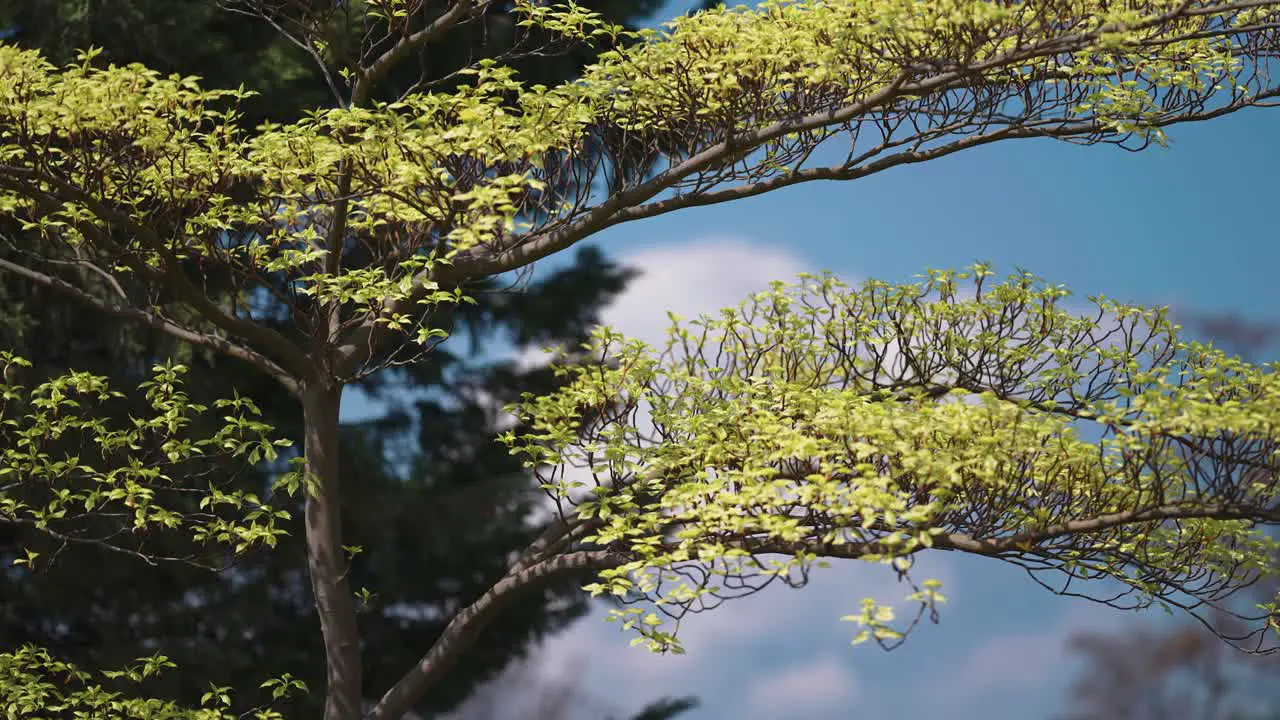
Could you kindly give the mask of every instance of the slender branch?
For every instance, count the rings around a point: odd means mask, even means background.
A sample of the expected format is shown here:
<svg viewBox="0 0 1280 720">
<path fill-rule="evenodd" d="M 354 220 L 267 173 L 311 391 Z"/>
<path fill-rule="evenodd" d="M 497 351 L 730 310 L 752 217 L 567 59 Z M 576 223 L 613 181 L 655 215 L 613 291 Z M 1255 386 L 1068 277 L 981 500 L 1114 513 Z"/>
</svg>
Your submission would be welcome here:
<svg viewBox="0 0 1280 720">
<path fill-rule="evenodd" d="M 924 162 L 952 154 L 958 151 L 1002 140 L 1026 138 L 1046 138 L 1063 139 L 1096 133 L 1102 130 L 1102 125 L 1095 120 L 1065 125 L 1058 123 L 1056 127 L 1045 128 L 1029 125 L 1012 126 L 986 134 L 967 136 L 960 140 L 926 150 L 905 151 L 858 166 L 841 165 L 799 170 L 767 180 L 717 191 L 684 195 L 638 206 L 615 218 L 611 225 L 646 218 L 654 217 L 681 209 L 723 203 L 747 198 L 785 187 L 818 180 L 854 180 L 898 166 Z M 1157 124 L 1161 127 L 1213 118 L 1236 111 L 1240 107 L 1232 105 L 1201 113 L 1185 114 Z M 1280 97 L 1280 88 L 1257 94 L 1256 99 Z"/>
<path fill-rule="evenodd" d="M 307 53 L 321 73 L 331 94 L 340 107 L 343 103 L 342 94 L 328 65 L 317 50 L 311 38 L 299 39 L 285 29 L 273 19 L 262 13 L 255 16 L 265 21 L 288 41 Z"/>
<path fill-rule="evenodd" d="M 1064 536 L 1096 533 L 1126 525 L 1180 519 L 1249 520 L 1280 521 L 1280 507 L 1267 510 L 1250 509 L 1220 505 L 1204 506 L 1167 504 L 1140 510 L 1124 511 L 1050 525 L 1043 528 L 992 539 L 980 538 L 966 533 L 948 532 L 934 536 L 932 548 L 942 550 L 954 550 L 981 556 L 1000 556 L 1012 553 L 1026 554 L 1038 544 Z M 837 545 L 809 540 L 790 542 L 740 540 L 725 545 L 746 549 L 755 554 L 776 554 L 793 555 L 804 553 L 835 559 L 858 559 L 869 554 L 882 554 L 893 551 L 878 540 L 871 540 Z M 888 526 L 878 526 L 883 530 L 893 530 Z M 913 554 L 927 548 L 919 547 Z"/>
<path fill-rule="evenodd" d="M 31 528 L 36 532 L 67 544 L 93 546 L 105 551 L 125 555 L 141 561 L 155 568 L 161 563 L 169 563 L 180 564 L 212 572 L 221 572 L 227 568 L 199 562 L 190 558 L 145 553 L 110 543 L 102 539 L 78 537 L 59 532 L 46 526 L 42 528 L 35 520 L 9 517 L 0 515 L 0 524 L 18 525 Z"/>
<path fill-rule="evenodd" d="M 1262 520 L 1268 522 L 1280 522 L 1280 507 L 1265 509 L 1253 509 L 1228 505 L 1187 505 L 1166 504 L 1138 510 L 1124 511 L 1050 525 L 1042 529 L 1024 532 L 993 540 L 984 540 L 960 533 L 941 534 L 934 542 L 934 547 L 959 550 L 978 555 L 996 555 L 1022 550 L 1022 546 L 1033 545 L 1063 536 L 1095 533 L 1125 525 L 1179 519 Z"/>
<path fill-rule="evenodd" d="M 177 323 L 153 311 L 132 307 L 123 307 L 111 305 L 67 282 L 0 258 L 0 270 L 13 273 L 63 294 L 102 313 L 133 320 L 157 329 L 183 341 L 211 349 L 233 358 L 247 362 L 269 374 L 292 394 L 297 395 L 299 386 L 297 380 L 285 370 L 268 358 L 252 350 L 215 335 L 200 332 Z"/>
<path fill-rule="evenodd" d="M 447 11 L 423 29 L 403 37 L 393 46 L 380 55 L 368 68 L 361 70 L 352 91 L 352 106 L 359 106 L 366 100 L 375 85 L 410 54 L 423 47 L 441 35 L 462 20 L 469 14 L 487 7 L 491 0 L 457 0 Z"/>
</svg>

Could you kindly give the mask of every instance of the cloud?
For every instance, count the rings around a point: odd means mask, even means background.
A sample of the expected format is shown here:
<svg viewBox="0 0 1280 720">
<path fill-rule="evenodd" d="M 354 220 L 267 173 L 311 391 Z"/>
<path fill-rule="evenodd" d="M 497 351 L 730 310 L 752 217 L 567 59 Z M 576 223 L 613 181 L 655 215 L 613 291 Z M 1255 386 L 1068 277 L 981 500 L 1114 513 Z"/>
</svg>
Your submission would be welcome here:
<svg viewBox="0 0 1280 720">
<path fill-rule="evenodd" d="M 829 568 L 814 569 L 809 586 L 794 590 L 777 583 L 756 594 L 727 602 L 712 611 L 687 617 L 679 630 L 686 655 L 658 655 L 628 644 L 633 636 L 604 621 L 604 605 L 599 605 L 585 619 L 541 644 L 530 659 L 548 681 L 565 680 L 564 668 L 582 668 L 580 681 L 582 688 L 608 688 L 608 702 L 631 713 L 661 696 L 695 695 L 703 699 L 703 710 L 691 717 L 796 718 L 845 718 L 860 685 L 853 663 L 876 662 L 882 651 L 871 645 L 850 647 L 857 626 L 839 619 L 857 611 L 864 596 L 897 606 L 905 620 L 916 606 L 901 603 L 910 586 L 898 583 L 891 568 L 858 561 L 837 561 Z M 938 577 L 948 592 L 954 590 L 955 581 L 949 555 L 921 555 L 913 578 Z M 915 632 L 928 634 L 938 629 L 926 625 Z M 744 684 L 753 690 L 744 696 Z"/>
<path fill-rule="evenodd" d="M 741 237 L 708 237 L 680 244 L 649 248 L 617 258 L 619 265 L 639 271 L 637 275 L 601 314 L 601 323 L 612 327 L 629 337 L 661 348 L 671 323 L 667 313 L 674 313 L 687 320 L 703 314 L 716 315 L 721 308 L 737 305 L 753 293 L 763 290 L 774 280 L 794 281 L 800 272 L 809 269 L 803 259 L 781 248 L 763 246 Z M 528 348 L 515 361 L 521 368 L 545 364 L 549 358 L 542 348 Z M 565 466 L 563 470 L 565 482 L 582 481 L 588 488 L 594 484 L 590 471 L 583 467 Z M 635 422 L 638 428 L 651 429 L 648 403 L 641 403 Z M 504 427 L 515 420 L 508 416 L 502 420 Z"/>
<path fill-rule="evenodd" d="M 994 634 L 975 647 L 945 675 L 945 681 L 934 686 L 929 700 L 938 708 L 971 705 L 982 696 L 1006 694 L 1013 688 L 1037 688 L 1052 680 L 1062 680 L 1062 671 L 1071 661 L 1068 641 L 1071 636 L 1084 631 L 1101 631 L 1121 625 L 1122 617 L 1132 624 L 1135 618 L 1102 605 L 1085 601 L 1072 602 L 1053 621 L 1036 628 Z M 1143 617 L 1141 621 L 1149 622 L 1150 618 Z"/>
<path fill-rule="evenodd" d="M 640 272 L 601 314 L 601 323 L 652 345 L 660 345 L 670 324 L 667 312 L 673 312 L 688 320 L 703 314 L 716 315 L 721 308 L 737 305 L 753 293 L 767 289 L 770 282 L 776 280 L 794 281 L 801 271 L 810 270 L 801 258 L 783 249 L 756 244 L 746 239 L 729 237 L 711 237 L 682 244 L 654 247 L 618 257 L 619 264 Z M 546 363 L 546 352 L 533 347 L 522 354 L 517 362 L 524 367 Z"/>
<path fill-rule="evenodd" d="M 604 313 L 603 321 L 630 335 L 650 343 L 661 342 L 670 323 L 666 315 L 668 309 L 690 319 L 704 313 L 714 315 L 721 308 L 738 304 L 753 293 L 766 289 L 772 280 L 794 281 L 797 274 L 807 268 L 803 260 L 781 248 L 758 245 L 742 239 L 724 237 L 705 239 L 679 246 L 658 247 L 623 256 L 619 261 L 624 265 L 638 269 L 641 273 Z"/>
<path fill-rule="evenodd" d="M 848 708 L 858 699 L 858 681 L 846 664 L 837 655 L 828 655 L 810 662 L 794 665 L 772 673 L 760 682 L 753 684 L 748 696 L 749 709 L 747 717 L 772 720 L 781 717 L 801 717 L 813 719 L 829 716 L 847 717 Z"/>
</svg>

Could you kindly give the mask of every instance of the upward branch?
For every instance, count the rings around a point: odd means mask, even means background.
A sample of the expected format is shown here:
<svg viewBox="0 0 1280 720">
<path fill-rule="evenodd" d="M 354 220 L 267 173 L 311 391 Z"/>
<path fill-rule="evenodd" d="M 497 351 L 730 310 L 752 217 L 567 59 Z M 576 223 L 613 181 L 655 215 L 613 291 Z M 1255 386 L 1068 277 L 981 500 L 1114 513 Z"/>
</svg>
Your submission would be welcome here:
<svg viewBox="0 0 1280 720">
<path fill-rule="evenodd" d="M 456 25 L 470 16 L 482 13 L 491 0 L 455 0 L 443 13 L 419 30 L 401 35 L 390 48 L 378 56 L 366 67 L 360 69 L 352 91 L 352 105 L 361 105 L 367 100 L 372 89 L 392 70 L 408 58 L 445 34 Z"/>
</svg>

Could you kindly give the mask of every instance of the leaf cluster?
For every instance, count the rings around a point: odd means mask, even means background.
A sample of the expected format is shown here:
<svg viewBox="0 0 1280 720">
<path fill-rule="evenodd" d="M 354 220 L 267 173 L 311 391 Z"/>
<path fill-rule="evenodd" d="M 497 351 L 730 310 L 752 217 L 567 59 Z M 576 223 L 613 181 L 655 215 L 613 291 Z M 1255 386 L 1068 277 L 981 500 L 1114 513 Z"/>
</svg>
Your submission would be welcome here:
<svg viewBox="0 0 1280 720">
<path fill-rule="evenodd" d="M 189 401 L 181 383 L 186 366 L 166 364 L 155 366 L 153 378 L 140 385 L 150 414 L 130 417 L 126 426 L 112 426 L 110 404 L 125 397 L 109 387 L 105 378 L 80 371 L 54 378 L 30 388 L 6 382 L 0 385 L 0 509 L 6 522 L 29 525 L 63 542 L 96 544 L 155 562 L 143 550 L 151 533 L 171 531 L 188 537 L 195 546 L 187 560 L 194 562 L 219 545 L 237 555 L 258 547 L 274 547 L 290 512 L 272 508 L 265 499 L 240 489 L 225 491 L 219 486 L 235 478 L 219 470 L 276 461 L 278 448 L 292 445 L 290 440 L 273 438 L 271 427 L 255 418 L 260 412 L 252 400 L 238 396 L 217 400 L 212 409 L 222 413 L 220 421 L 206 422 L 210 407 Z M 303 484 L 300 472 L 286 472 L 274 486 L 291 494 Z M 27 361 L 0 351 L 0 364 L 22 366 Z M 15 564 L 32 566 L 39 554 L 29 550 Z"/>
<path fill-rule="evenodd" d="M 1241 578 L 1272 572 L 1275 543 L 1255 520 L 1280 517 L 1277 477 L 1280 443 L 1280 382 L 1274 368 L 1253 367 L 1208 347 L 1180 341 L 1164 314 L 1094 298 L 1094 312 L 1081 316 L 1063 307 L 1066 291 L 1023 274 L 993 285 L 981 264 L 968 273 L 937 271 L 919 283 L 896 286 L 873 281 L 852 290 L 831 276 L 803 276 L 798 285 L 778 283 L 739 306 L 683 325 L 676 318 L 664 346 L 655 350 L 604 327 L 586 349 L 605 364 L 561 368 L 569 382 L 554 394 L 527 398 L 510 408 L 533 430 L 502 437 L 536 471 L 563 514 L 589 525 L 584 544 L 625 552 L 632 560 L 603 571 L 592 592 L 650 601 L 677 618 L 779 580 L 800 585 L 821 557 L 853 558 L 892 565 L 904 576 L 914 555 L 929 548 L 975 552 L 1071 580 L 1112 580 L 1137 602 L 1185 606 L 1222 599 Z M 869 604 L 855 620 L 886 639 L 892 610 Z M 661 650 L 675 642 L 651 613 L 637 627 Z M 938 585 L 913 586 L 912 599 L 933 610 Z"/>
</svg>

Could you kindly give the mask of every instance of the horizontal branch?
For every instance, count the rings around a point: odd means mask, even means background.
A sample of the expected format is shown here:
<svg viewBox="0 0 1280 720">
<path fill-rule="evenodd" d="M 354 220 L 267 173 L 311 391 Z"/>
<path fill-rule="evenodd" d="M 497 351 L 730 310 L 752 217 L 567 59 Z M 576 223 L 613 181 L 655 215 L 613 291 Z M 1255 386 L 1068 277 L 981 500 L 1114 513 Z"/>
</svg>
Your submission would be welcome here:
<svg viewBox="0 0 1280 720">
<path fill-rule="evenodd" d="M 296 395 L 299 386 L 297 380 L 285 370 L 268 358 L 250 349 L 229 341 L 225 338 L 191 329 L 162 316 L 156 312 L 133 307 L 116 306 L 106 302 L 63 280 L 0 258 L 0 271 L 10 272 L 60 293 L 102 313 L 135 321 L 162 331 L 180 340 L 216 351 L 229 357 L 247 362 L 268 373 L 291 393 Z"/>
<path fill-rule="evenodd" d="M 106 540 L 95 538 L 84 538 L 59 532 L 50 528 L 47 524 L 42 524 L 30 519 L 0 516 L 0 523 L 26 527 L 37 533 L 61 542 L 64 546 L 68 544 L 91 546 L 105 551 L 130 557 L 139 560 L 152 567 L 158 567 L 160 563 L 168 563 L 179 564 L 210 572 L 221 572 L 227 568 L 199 562 L 188 557 L 173 556 L 150 554 L 113 544 Z M 53 556 L 56 557 L 60 550 L 54 552 Z"/>
<path fill-rule="evenodd" d="M 1148 508 L 1124 511 L 1050 525 L 1040 530 L 1028 531 L 993 540 L 984 540 L 960 533 L 941 534 L 934 542 L 934 547 L 959 550 L 973 554 L 992 556 L 1021 551 L 1024 546 L 1037 544 L 1063 536 L 1096 533 L 1125 525 L 1172 520 L 1196 519 L 1231 520 L 1248 520 L 1268 522 L 1280 522 L 1280 506 L 1267 509 L 1253 509 L 1217 504 L 1204 505 L 1182 504 L 1166 504 Z"/>
<path fill-rule="evenodd" d="M 35 170 L 8 165 L 0 165 L 0 182 L 7 176 L 12 179 L 4 184 L 22 192 L 33 192 L 32 183 L 45 184 L 51 187 L 54 195 L 66 201 L 80 204 L 104 222 L 145 241 L 164 261 L 163 277 L 171 290 L 213 324 L 256 345 L 275 354 L 294 377 L 300 379 L 309 378 L 313 365 L 305 353 L 280 333 L 270 328 L 223 311 L 206 295 L 183 275 L 174 258 L 154 229 L 138 222 L 104 204 L 99 199 L 61 179 Z"/>
<path fill-rule="evenodd" d="M 430 651 L 387 693 L 367 716 L 367 720 L 389 720 L 403 716 L 476 640 L 483 628 L 520 592 L 557 575 L 580 570 L 616 567 L 634 559 L 626 554 L 601 550 L 572 552 L 531 564 L 525 559 L 538 556 L 534 546 L 548 546 L 573 528 L 573 524 L 560 521 L 555 523 L 536 541 L 507 575 L 480 598 L 455 616 Z M 1095 533 L 1125 525 L 1180 519 L 1257 520 L 1280 523 L 1280 507 L 1264 510 L 1218 505 L 1166 504 L 1144 509 L 1118 512 L 1046 526 L 1041 529 L 993 539 L 985 539 L 955 532 L 940 534 L 933 539 L 933 548 L 997 557 L 1009 554 L 1034 552 L 1035 545 L 1063 536 Z M 739 547 L 755 554 L 797 555 L 802 553 L 832 559 L 857 559 L 890 551 L 876 540 L 838 545 L 808 541 L 788 542 L 739 540 L 727 543 L 726 547 Z"/>
<path fill-rule="evenodd" d="M 991 557 L 998 557 L 1013 554 L 1033 553 L 1037 545 L 1060 537 L 1096 533 L 1127 525 L 1174 520 L 1202 519 L 1280 522 L 1280 506 L 1267 510 L 1237 508 L 1223 505 L 1184 505 L 1167 504 L 1150 508 L 1112 513 L 1050 525 L 1040 529 L 997 538 L 980 538 L 966 533 L 946 532 L 933 536 L 931 548 Z M 898 554 L 902 552 L 875 540 L 838 544 L 809 540 L 786 542 L 768 540 L 756 541 L 740 539 L 725 542 L 725 547 L 742 549 L 754 554 L 796 555 L 806 554 L 821 558 L 855 560 L 871 555 Z M 877 522 L 872 528 L 888 531 L 894 529 Z M 918 546 L 908 554 L 915 554 L 929 548 Z"/>
<path fill-rule="evenodd" d="M 589 235 L 633 219 L 627 211 L 672 187 L 691 174 L 718 165 L 786 135 L 814 130 L 851 121 L 877 108 L 886 106 L 905 96 L 920 96 L 973 82 L 974 77 L 1001 68 L 1083 47 L 1105 34 L 1122 29 L 1119 25 L 1102 25 L 1092 31 L 1052 38 L 1030 46 L 1016 46 L 984 61 L 938 73 L 915 82 L 907 82 L 924 68 L 912 66 L 905 68 L 884 87 L 853 103 L 800 117 L 782 120 L 761 128 L 735 135 L 713 144 L 632 189 L 615 194 L 568 226 L 514 240 L 511 247 L 491 255 L 459 258 L 449 265 L 432 270 L 430 278 L 444 284 L 492 276 L 516 269 L 565 249 Z M 1203 14 L 1189 11 L 1184 7 L 1127 28 L 1133 30 L 1156 26 L 1177 17 Z M 1249 2 L 1219 6 L 1203 12 L 1221 13 L 1230 10 L 1269 6 L 1269 0 L 1254 0 Z M 1232 28 L 1231 33 L 1245 32 L 1248 28 Z"/>
<path fill-rule="evenodd" d="M 719 167 L 789 135 L 845 124 L 902 99 L 969 87 L 986 73 L 1044 58 L 1091 47 L 1101 35 L 1121 30 L 1136 31 L 1183 18 L 1269 6 L 1271 0 L 1255 0 L 1194 9 L 1183 6 L 1126 28 L 1113 24 L 1014 46 L 983 61 L 943 69 L 919 64 L 907 65 L 878 90 L 848 104 L 777 121 L 760 128 L 739 133 L 727 131 L 721 140 L 699 149 L 662 172 L 607 197 L 598 204 L 524 237 L 514 238 L 497 249 L 476 249 L 416 275 L 414 292 L 364 320 L 345 335 L 338 349 L 338 372 L 345 373 L 365 362 L 394 331 L 380 320 L 410 311 L 432 287 L 457 287 L 471 281 L 515 270 L 561 251 L 608 227 L 685 207 L 739 199 L 791 184 L 820 179 L 855 179 L 902 163 L 919 162 L 970 146 L 1005 138 L 1047 136 L 1047 132 L 1012 129 L 998 136 L 994 134 L 942 150 L 906 153 L 860 170 L 827 168 L 718 192 L 700 191 L 681 197 L 650 203 L 653 199 L 687 181 L 690 177 Z M 1249 32 L 1249 26 L 1195 32 L 1197 38 Z M 1228 108 L 1194 115 L 1186 119 L 1204 119 L 1239 108 L 1234 103 Z M 1091 122 L 1071 125 L 1078 135 L 1098 132 Z M 1069 133 L 1061 132 L 1049 136 L 1066 137 Z"/>
</svg>

